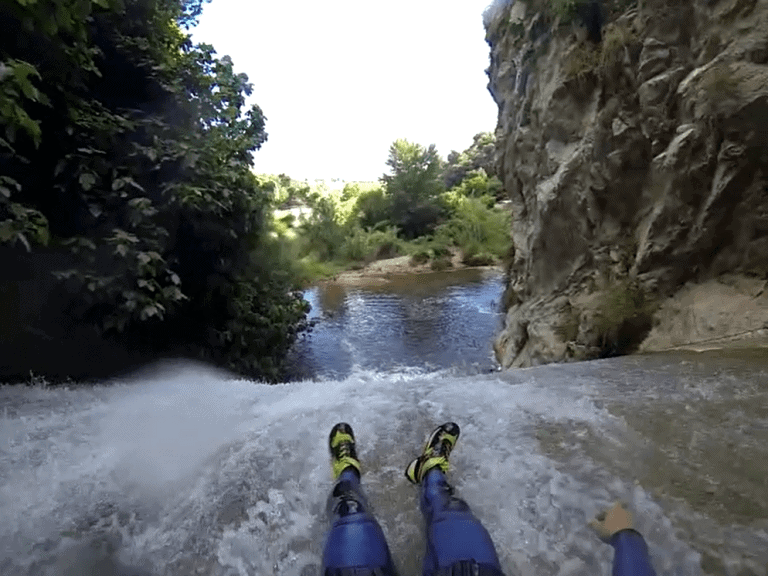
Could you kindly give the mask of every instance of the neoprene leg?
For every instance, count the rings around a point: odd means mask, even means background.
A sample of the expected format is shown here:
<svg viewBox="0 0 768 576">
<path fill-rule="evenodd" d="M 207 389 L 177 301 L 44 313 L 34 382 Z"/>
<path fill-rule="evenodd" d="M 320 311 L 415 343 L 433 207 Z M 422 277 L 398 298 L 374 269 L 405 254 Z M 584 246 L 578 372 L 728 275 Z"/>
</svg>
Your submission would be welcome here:
<svg viewBox="0 0 768 576">
<path fill-rule="evenodd" d="M 323 575 L 329 570 L 359 567 L 363 568 L 378 569 L 380 574 L 388 576 L 396 574 L 388 546 L 381 528 L 371 513 L 357 474 L 353 469 L 347 469 L 341 473 L 328 501 L 328 509 L 332 524 L 326 543 L 323 556 Z"/>
<path fill-rule="evenodd" d="M 424 576 L 430 576 L 440 570 L 444 570 L 455 564 L 470 560 L 502 573 L 496 551 L 490 536 L 479 520 L 474 516 L 466 502 L 453 495 L 453 490 L 448 483 L 443 472 L 438 469 L 432 469 L 423 480 L 421 487 L 421 509 L 426 522 L 427 549 L 424 560 Z"/>
</svg>

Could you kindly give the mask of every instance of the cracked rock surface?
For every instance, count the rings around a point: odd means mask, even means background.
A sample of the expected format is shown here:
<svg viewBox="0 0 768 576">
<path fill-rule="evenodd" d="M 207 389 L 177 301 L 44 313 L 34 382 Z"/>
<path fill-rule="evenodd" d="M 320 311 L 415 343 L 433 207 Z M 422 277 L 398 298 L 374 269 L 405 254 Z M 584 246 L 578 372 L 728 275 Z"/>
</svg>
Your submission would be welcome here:
<svg viewBox="0 0 768 576">
<path fill-rule="evenodd" d="M 577 23 L 562 23 L 543 0 L 517 1 L 504 6 L 497 3 L 486 23 L 491 55 L 489 89 L 499 107 L 497 130 L 497 169 L 512 203 L 514 251 L 508 267 L 505 327 L 495 342 L 496 357 L 504 367 L 521 367 L 556 361 L 585 359 L 638 350 L 655 350 L 763 334 L 768 326 L 768 293 L 761 289 L 768 272 L 768 2 L 753 0 L 643 0 L 640 5 L 622 0 L 604 2 L 607 21 L 600 46 L 583 39 Z"/>
</svg>

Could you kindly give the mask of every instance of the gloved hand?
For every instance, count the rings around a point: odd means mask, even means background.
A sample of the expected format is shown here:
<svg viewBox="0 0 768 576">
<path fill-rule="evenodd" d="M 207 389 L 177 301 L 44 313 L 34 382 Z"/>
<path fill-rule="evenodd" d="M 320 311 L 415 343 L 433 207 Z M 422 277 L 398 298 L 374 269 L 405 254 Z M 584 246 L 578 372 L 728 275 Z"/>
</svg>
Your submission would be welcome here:
<svg viewBox="0 0 768 576">
<path fill-rule="evenodd" d="M 633 528 L 633 518 L 631 512 L 627 510 L 624 504 L 617 501 L 612 507 L 599 513 L 589 524 L 603 541 L 608 542 L 612 536 L 621 530 Z"/>
</svg>

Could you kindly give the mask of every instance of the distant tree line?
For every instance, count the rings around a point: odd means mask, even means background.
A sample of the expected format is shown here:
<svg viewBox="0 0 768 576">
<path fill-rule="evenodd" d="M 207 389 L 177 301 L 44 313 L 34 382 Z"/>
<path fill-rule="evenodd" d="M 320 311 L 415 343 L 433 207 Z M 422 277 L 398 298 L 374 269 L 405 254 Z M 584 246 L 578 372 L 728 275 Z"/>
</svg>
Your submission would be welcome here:
<svg viewBox="0 0 768 576">
<path fill-rule="evenodd" d="M 378 182 L 348 183 L 340 192 L 296 182 L 285 176 L 262 176 L 265 186 L 271 189 L 277 206 L 275 228 L 304 279 L 334 274 L 343 269 L 359 267 L 370 261 L 405 254 L 411 255 L 415 264 L 429 262 L 435 268 L 447 267 L 455 251 L 460 251 L 465 264 L 476 265 L 493 264 L 505 257 L 509 249 L 511 225 L 509 211 L 495 206 L 504 196 L 502 184 L 494 174 L 495 138 L 491 133 L 480 133 L 474 137 L 472 145 L 463 152 L 451 152 L 446 160 L 442 159 L 433 145 L 425 146 L 403 139 L 396 140 L 390 147 L 386 163 L 389 169 Z M 307 208 L 297 212 L 298 205 Z"/>
<path fill-rule="evenodd" d="M 0 218 L 0 378 L 16 378 L 32 372 L 55 377 L 98 377 L 151 357 L 174 354 L 204 359 L 258 378 L 279 379 L 284 356 L 304 324 L 307 308 L 269 231 L 269 194 L 251 172 L 251 153 L 266 141 L 265 118 L 258 106 L 245 106 L 251 87 L 246 76 L 235 72 L 229 57 L 218 58 L 212 46 L 192 44 L 187 31 L 201 12 L 200 0 L 7 0 L 0 5 Z"/>
</svg>

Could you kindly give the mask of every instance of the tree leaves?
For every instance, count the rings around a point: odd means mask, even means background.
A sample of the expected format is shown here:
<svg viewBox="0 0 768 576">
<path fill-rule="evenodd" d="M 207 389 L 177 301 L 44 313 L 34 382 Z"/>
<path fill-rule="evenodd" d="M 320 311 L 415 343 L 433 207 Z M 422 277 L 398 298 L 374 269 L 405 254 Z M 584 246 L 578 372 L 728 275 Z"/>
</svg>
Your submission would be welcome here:
<svg viewBox="0 0 768 576">
<path fill-rule="evenodd" d="M 10 198 L 13 188 L 16 192 L 20 192 L 22 188 L 20 183 L 13 178 L 4 175 L 0 175 L 0 195 L 4 196 L 6 199 Z"/>
<path fill-rule="evenodd" d="M 82 173 L 79 178 L 79 182 L 82 187 L 84 191 L 90 191 L 96 183 L 96 175 L 91 173 Z"/>
<path fill-rule="evenodd" d="M 199 14 L 203 0 L 149 0 L 122 4 L 119 0 L 16 0 L 8 29 L 11 35 L 29 35 L 41 44 L 16 41 L 20 53 L 0 65 L 0 122 L 6 129 L 0 136 L 0 151 L 10 158 L 0 179 L 0 242 L 28 251 L 49 241 L 49 217 L 55 244 L 77 262 L 58 276 L 70 285 L 76 315 L 66 321 L 98 328 L 103 335 L 122 341 L 147 343 L 154 351 L 179 344 L 231 367 L 274 378 L 281 359 L 302 324 L 306 310 L 300 295 L 290 293 L 291 281 L 284 271 L 289 267 L 262 248 L 266 243 L 265 210 L 270 200 L 251 173 L 252 153 L 266 141 L 265 120 L 260 107 L 245 103 L 252 89 L 246 74 L 238 73 L 230 57 L 218 58 L 212 46 L 195 46 L 183 31 Z M 217 331 L 229 332 L 234 337 L 217 347 L 212 344 Z"/>
<path fill-rule="evenodd" d="M 50 239 L 50 235 L 48 227 L 48 221 L 42 213 L 34 209 L 26 207 L 18 203 L 10 203 L 8 212 L 11 217 L 0 222 L 0 243 L 21 244 L 29 253 L 32 249 L 31 242 L 42 245 L 47 245 Z"/>
</svg>

